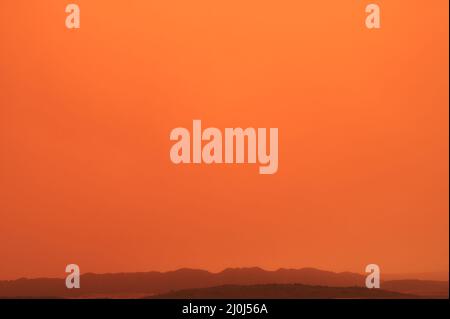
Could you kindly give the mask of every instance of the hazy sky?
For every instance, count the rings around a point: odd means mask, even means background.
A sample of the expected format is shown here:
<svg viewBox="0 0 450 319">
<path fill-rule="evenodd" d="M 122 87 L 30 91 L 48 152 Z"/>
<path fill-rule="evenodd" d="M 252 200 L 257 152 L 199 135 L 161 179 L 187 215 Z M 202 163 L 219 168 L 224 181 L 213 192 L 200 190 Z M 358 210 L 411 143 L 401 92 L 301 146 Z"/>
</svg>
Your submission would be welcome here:
<svg viewBox="0 0 450 319">
<path fill-rule="evenodd" d="M 111 272 L 161 270 L 192 267 L 217 271 L 227 267 L 258 266 L 269 269 L 312 266 L 330 270 L 364 272 L 365 265 L 376 262 L 387 273 L 448 271 L 449 243 L 448 0 L 419 1 L 378 1 L 382 11 L 382 30 L 365 29 L 365 1 L 143 1 L 77 0 L 81 10 L 81 29 L 72 31 L 64 28 L 66 1 L 17 0 L 0 3 L 0 280 L 22 277 L 63 276 L 66 263 L 77 263 L 83 272 Z M 257 165 L 174 165 L 170 160 L 170 131 L 177 126 L 191 128 L 193 119 L 200 119 L 205 127 L 277 127 L 279 131 L 279 169 L 275 175 L 259 175 Z"/>
</svg>

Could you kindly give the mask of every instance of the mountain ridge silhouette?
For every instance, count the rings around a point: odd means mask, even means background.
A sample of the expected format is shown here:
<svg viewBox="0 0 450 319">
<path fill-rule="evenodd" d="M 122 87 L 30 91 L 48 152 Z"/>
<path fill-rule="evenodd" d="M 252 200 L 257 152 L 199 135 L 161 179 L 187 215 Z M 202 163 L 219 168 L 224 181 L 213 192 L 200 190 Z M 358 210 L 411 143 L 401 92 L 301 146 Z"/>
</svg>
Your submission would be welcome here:
<svg viewBox="0 0 450 319">
<path fill-rule="evenodd" d="M 262 284 L 260 285 L 251 285 L 247 286 L 235 285 L 226 285 L 214 287 L 191 289 L 176 291 L 149 297 L 147 299 L 350 299 L 365 299 L 369 298 L 374 299 L 419 299 L 422 297 L 413 295 L 379 289 L 369 289 L 361 287 L 339 287 L 313 286 L 298 284 Z"/>
<path fill-rule="evenodd" d="M 248 286 L 266 284 L 300 284 L 310 286 L 339 287 L 365 287 L 365 275 L 349 272 L 334 272 L 311 268 L 292 269 L 282 268 L 270 271 L 257 267 L 243 268 L 227 268 L 220 272 L 215 273 L 200 269 L 185 268 L 164 272 L 153 271 L 128 273 L 129 272 L 100 274 L 86 273 L 81 275 L 81 289 L 66 289 L 65 284 L 65 278 L 41 278 L 31 279 L 21 278 L 16 280 L 0 281 L 0 298 L 22 297 L 41 298 L 45 297 L 68 298 L 113 297 L 143 297 L 162 294 L 174 291 L 207 288 L 228 285 Z M 448 282 L 416 280 L 405 280 L 382 281 L 381 288 L 395 292 L 426 296 L 448 296 Z"/>
</svg>

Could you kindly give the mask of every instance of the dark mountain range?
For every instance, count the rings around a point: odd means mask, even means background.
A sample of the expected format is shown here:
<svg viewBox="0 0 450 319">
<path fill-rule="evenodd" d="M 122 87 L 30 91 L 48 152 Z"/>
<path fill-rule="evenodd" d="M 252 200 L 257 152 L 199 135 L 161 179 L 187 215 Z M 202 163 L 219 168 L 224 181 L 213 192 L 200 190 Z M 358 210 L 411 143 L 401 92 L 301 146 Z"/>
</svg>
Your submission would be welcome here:
<svg viewBox="0 0 450 319">
<path fill-rule="evenodd" d="M 227 285 L 215 287 L 182 290 L 154 296 L 149 298 L 156 299 L 250 299 L 254 298 L 257 299 L 342 299 L 346 298 L 359 299 L 402 299 L 421 298 L 416 296 L 378 289 L 369 289 L 361 287 L 337 287 L 311 286 L 299 284 L 267 284 L 265 285 L 251 285 L 247 286 L 235 285 Z"/>
<path fill-rule="evenodd" d="M 260 268 L 235 268 L 216 273 L 212 273 L 204 270 L 186 269 L 164 272 L 121 273 L 107 274 L 100 274 L 86 273 L 81 276 L 81 289 L 66 289 L 64 279 L 41 278 L 37 279 L 21 279 L 10 281 L 0 281 L 0 297 L 31 297 L 35 298 L 50 297 L 62 298 L 111 297 L 134 298 L 162 294 L 174 291 L 189 289 L 214 287 L 226 285 L 234 285 L 245 286 L 267 284 L 301 284 L 311 286 L 346 287 L 365 287 L 365 276 L 350 272 L 337 273 L 310 268 L 296 269 L 281 269 L 274 271 L 267 271 Z M 382 281 L 381 288 L 389 291 L 425 296 L 437 297 L 448 296 L 448 282 L 413 280 Z"/>
</svg>

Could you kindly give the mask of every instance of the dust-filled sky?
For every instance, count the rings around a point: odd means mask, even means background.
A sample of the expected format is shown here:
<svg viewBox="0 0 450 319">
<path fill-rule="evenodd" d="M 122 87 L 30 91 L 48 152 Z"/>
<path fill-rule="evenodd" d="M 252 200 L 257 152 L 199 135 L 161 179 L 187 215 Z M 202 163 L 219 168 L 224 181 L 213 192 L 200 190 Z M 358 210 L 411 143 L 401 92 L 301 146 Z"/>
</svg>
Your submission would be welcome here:
<svg viewBox="0 0 450 319">
<path fill-rule="evenodd" d="M 0 0 L 0 280 L 25 277 L 63 276 L 66 264 L 77 263 L 83 272 L 123 272 L 174 269 L 188 267 L 218 271 L 228 267 L 260 266 L 266 269 L 316 267 L 328 270 L 364 272 L 365 265 L 376 262 L 384 273 L 448 272 L 449 263 L 449 210 L 448 1 L 377 1 L 381 8 L 381 30 L 370 30 L 365 27 L 365 6 L 369 1 L 354 0 L 286 1 L 219 1 L 73 0 L 81 9 L 81 29 L 67 30 L 65 7 L 70 1 Z M 201 119 L 203 127 L 279 128 L 279 169 L 275 175 L 259 175 L 257 164 L 174 165 L 170 160 L 170 131 L 177 126 L 192 129 L 192 120 Z"/>
</svg>

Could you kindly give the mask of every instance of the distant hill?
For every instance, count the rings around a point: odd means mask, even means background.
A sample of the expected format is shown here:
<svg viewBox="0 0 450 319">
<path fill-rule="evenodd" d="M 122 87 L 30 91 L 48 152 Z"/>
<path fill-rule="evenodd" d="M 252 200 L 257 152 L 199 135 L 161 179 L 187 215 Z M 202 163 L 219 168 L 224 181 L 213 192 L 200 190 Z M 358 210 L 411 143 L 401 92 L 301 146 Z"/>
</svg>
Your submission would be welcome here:
<svg viewBox="0 0 450 319">
<path fill-rule="evenodd" d="M 445 282 L 449 281 L 449 273 L 447 272 L 423 272 L 421 273 L 383 273 L 383 279 L 387 281 L 394 280 L 405 280 L 414 278 L 415 279 L 422 280 L 441 281 L 445 281 Z"/>
<path fill-rule="evenodd" d="M 133 298 L 162 294 L 172 291 L 177 291 L 189 289 L 214 287 L 228 285 L 248 286 L 266 284 L 299 284 L 311 286 L 346 287 L 365 287 L 365 276 L 359 274 L 346 272 L 338 273 L 311 268 L 295 269 L 281 269 L 274 271 L 268 271 L 256 268 L 239 268 L 227 269 L 218 273 L 212 273 L 204 270 L 188 269 L 182 269 L 166 272 L 155 272 L 100 274 L 85 273 L 81 277 L 81 289 L 66 289 L 64 279 L 45 278 L 35 279 L 21 279 L 10 281 L 0 281 L 0 297 L 30 297 L 37 298 L 48 297 L 65 298 L 108 297 Z M 391 291 L 416 295 L 436 297 L 448 296 L 448 282 L 412 280 L 383 281 L 380 288 Z"/>
<path fill-rule="evenodd" d="M 421 296 L 438 297 L 448 297 L 449 293 L 449 283 L 442 281 L 418 280 L 390 280 L 382 283 L 382 288 L 387 290 L 396 291 L 400 291 L 404 293 L 409 293 Z"/>
<path fill-rule="evenodd" d="M 268 284 L 264 285 L 252 285 L 248 286 L 232 285 L 227 285 L 216 287 L 182 290 L 159 295 L 151 297 L 153 299 L 243 299 L 249 299 L 253 298 L 258 299 L 349 299 L 403 299 L 420 298 L 416 296 L 378 289 L 370 289 L 359 287 L 334 287 L 312 286 L 297 284 Z"/>
</svg>

